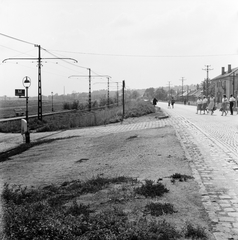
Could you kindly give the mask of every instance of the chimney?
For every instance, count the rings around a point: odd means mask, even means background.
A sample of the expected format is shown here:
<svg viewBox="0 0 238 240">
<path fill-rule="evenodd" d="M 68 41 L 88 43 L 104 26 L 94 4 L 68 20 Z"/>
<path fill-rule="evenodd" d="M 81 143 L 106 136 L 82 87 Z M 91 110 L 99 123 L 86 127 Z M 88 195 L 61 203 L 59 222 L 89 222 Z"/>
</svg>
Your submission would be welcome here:
<svg viewBox="0 0 238 240">
<path fill-rule="evenodd" d="M 228 73 L 230 73 L 232 71 L 231 66 L 231 64 L 228 64 Z"/>
<path fill-rule="evenodd" d="M 225 67 L 222 67 L 222 75 L 226 74 L 225 73 Z"/>
</svg>

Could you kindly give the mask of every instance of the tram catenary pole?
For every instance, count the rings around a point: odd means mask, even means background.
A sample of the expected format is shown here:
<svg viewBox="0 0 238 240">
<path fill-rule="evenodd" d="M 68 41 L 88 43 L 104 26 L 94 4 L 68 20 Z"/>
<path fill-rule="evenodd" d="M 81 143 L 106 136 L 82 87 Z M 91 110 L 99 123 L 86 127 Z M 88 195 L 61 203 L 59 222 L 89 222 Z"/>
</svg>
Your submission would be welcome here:
<svg viewBox="0 0 238 240">
<path fill-rule="evenodd" d="M 37 60 L 38 64 L 38 120 L 41 120 L 42 122 L 42 90 L 41 67 L 42 64 L 41 63 L 42 60 L 57 60 L 55 59 L 64 60 L 71 60 L 77 63 L 78 62 L 76 59 L 70 58 L 61 58 L 57 57 L 51 58 L 41 58 L 41 49 L 48 51 L 45 49 L 40 47 L 42 46 L 38 45 L 34 44 L 36 45 L 33 46 L 38 47 L 38 57 L 36 58 L 9 58 L 5 59 L 2 61 L 3 63 L 11 60 Z"/>
<path fill-rule="evenodd" d="M 89 100 L 88 98 L 89 106 L 89 111 L 91 111 L 91 79 L 97 77 L 106 77 L 108 80 L 108 87 L 109 85 L 109 78 L 111 78 L 111 76 L 107 75 L 91 75 L 91 70 L 92 69 L 88 68 L 89 72 L 89 76 L 85 75 L 72 75 L 67 78 L 84 78 L 88 77 L 89 79 Z M 108 98 L 109 96 L 109 89 L 108 91 Z M 109 100 L 108 101 L 109 103 Z"/>
</svg>

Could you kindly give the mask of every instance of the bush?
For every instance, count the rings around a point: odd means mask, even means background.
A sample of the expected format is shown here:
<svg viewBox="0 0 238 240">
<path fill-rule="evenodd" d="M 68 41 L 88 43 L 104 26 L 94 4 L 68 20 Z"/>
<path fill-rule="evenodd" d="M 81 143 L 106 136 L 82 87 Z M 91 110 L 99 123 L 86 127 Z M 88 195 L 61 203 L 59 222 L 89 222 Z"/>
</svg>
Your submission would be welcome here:
<svg viewBox="0 0 238 240">
<path fill-rule="evenodd" d="M 184 234 L 186 238 L 197 239 L 207 239 L 207 236 L 205 232 L 205 229 L 199 226 L 195 226 L 190 223 L 187 223 L 184 229 Z"/>
<path fill-rule="evenodd" d="M 194 177 L 190 176 L 184 174 L 176 173 L 170 176 L 170 178 L 174 180 L 179 180 L 180 182 L 187 181 L 189 179 L 194 179 L 192 178 Z"/>
<path fill-rule="evenodd" d="M 168 203 L 152 203 L 154 202 L 150 203 L 145 206 L 145 210 L 149 212 L 152 216 L 159 216 L 165 214 L 171 214 L 177 211 L 174 210 L 174 209 L 172 204 Z"/>
<path fill-rule="evenodd" d="M 152 197 L 161 196 L 165 193 L 169 192 L 169 191 L 163 184 L 159 182 L 155 183 L 151 180 L 145 180 L 145 184 L 142 184 L 142 186 L 135 189 L 135 191 L 137 194 L 144 195 L 146 197 Z"/>
<path fill-rule="evenodd" d="M 70 103 L 66 102 L 64 102 L 63 105 L 63 109 L 66 110 L 70 110 L 71 108 Z"/>
</svg>

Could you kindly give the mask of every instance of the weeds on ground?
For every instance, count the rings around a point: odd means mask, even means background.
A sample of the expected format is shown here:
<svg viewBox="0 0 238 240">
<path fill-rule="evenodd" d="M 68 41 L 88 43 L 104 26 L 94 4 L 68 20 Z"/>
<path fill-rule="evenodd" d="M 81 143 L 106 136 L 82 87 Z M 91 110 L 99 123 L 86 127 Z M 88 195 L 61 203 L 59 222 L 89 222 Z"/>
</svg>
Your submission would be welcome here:
<svg viewBox="0 0 238 240">
<path fill-rule="evenodd" d="M 204 229 L 187 225 L 184 229 L 179 230 L 165 221 L 157 219 L 156 221 L 139 215 L 134 219 L 129 218 L 128 213 L 124 211 L 122 206 L 118 207 L 112 204 L 109 209 L 104 207 L 98 212 L 91 210 L 89 205 L 79 204 L 77 199 L 80 195 L 91 192 L 97 192 L 103 188 L 107 188 L 109 184 L 119 184 L 123 183 L 140 184 L 136 179 L 127 177 L 103 178 L 98 176 L 85 182 L 77 180 L 78 181 L 65 182 L 59 186 L 53 185 L 46 186 L 38 189 L 18 186 L 11 186 L 5 184 L 2 196 L 4 201 L 4 219 L 5 227 L 4 229 L 5 239 L 17 240 L 18 239 L 63 239 L 74 240 L 78 239 L 85 240 L 101 240 L 107 239 L 114 240 L 169 240 L 182 238 L 183 239 L 189 238 L 195 239 L 199 237 L 205 239 Z M 168 191 L 160 184 L 147 180 L 143 188 L 133 188 L 147 196 L 157 196 Z M 157 216 L 159 211 L 157 204 L 148 204 L 145 208 Z M 162 211 L 168 213 L 173 213 L 173 207 L 167 204 L 162 207 Z M 148 194 L 150 190 L 153 194 Z M 65 204 L 71 202 L 72 204 Z"/>
<path fill-rule="evenodd" d="M 151 214 L 153 216 L 160 216 L 166 214 L 171 214 L 177 212 L 174 209 L 173 205 L 169 203 L 163 203 L 155 202 L 157 203 L 152 202 L 148 204 L 145 207 L 145 212 L 147 212 Z"/>
<path fill-rule="evenodd" d="M 142 184 L 142 186 L 135 188 L 135 192 L 138 194 L 142 195 L 146 197 L 152 197 L 161 196 L 165 193 L 169 192 L 169 191 L 163 184 L 158 181 L 155 183 L 151 180 L 145 180 L 145 183 Z"/>
<path fill-rule="evenodd" d="M 190 223 L 186 223 L 186 227 L 185 225 L 183 232 L 184 230 L 184 235 L 186 238 L 197 239 L 205 239 L 203 240 L 207 239 L 207 235 L 204 228 L 203 228 L 199 226 L 194 225 Z"/>
<path fill-rule="evenodd" d="M 189 179 L 194 179 L 192 178 L 194 177 L 190 176 L 184 174 L 176 173 L 170 176 L 171 180 L 179 180 L 180 182 L 184 182 L 185 180 L 185 182 Z"/>
</svg>

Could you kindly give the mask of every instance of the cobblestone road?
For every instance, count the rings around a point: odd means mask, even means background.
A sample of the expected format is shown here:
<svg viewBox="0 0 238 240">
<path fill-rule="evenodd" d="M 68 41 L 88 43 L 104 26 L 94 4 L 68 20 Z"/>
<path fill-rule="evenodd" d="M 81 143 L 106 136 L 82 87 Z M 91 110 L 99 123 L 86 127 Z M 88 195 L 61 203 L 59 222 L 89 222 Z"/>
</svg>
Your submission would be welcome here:
<svg viewBox="0 0 238 240">
<path fill-rule="evenodd" d="M 204 205 L 213 223 L 214 235 L 217 240 L 233 239 L 238 240 L 238 152 L 237 148 L 238 144 L 238 115 L 222 117 L 217 110 L 214 115 L 195 115 L 196 110 L 194 106 L 175 105 L 175 109 L 167 109 L 166 103 L 158 103 L 158 105 L 172 117 L 160 120 L 154 118 L 149 120 L 145 118 L 135 123 L 131 120 L 126 121 L 122 124 L 118 124 L 82 129 L 44 134 L 32 134 L 32 139 L 49 138 L 62 138 L 72 136 L 99 136 L 113 133 L 130 131 L 151 128 L 162 127 L 168 125 L 172 125 L 175 129 L 192 167 L 193 174 L 200 187 L 200 193 L 202 197 Z M 14 146 L 19 144 L 20 139 L 14 142 L 8 137 L 9 144 L 1 145 L 5 150 L 9 146 Z"/>
<path fill-rule="evenodd" d="M 231 239 L 238 240 L 238 152 L 237 148 L 238 144 L 238 115 L 233 115 L 221 116 L 219 110 L 212 115 L 195 114 L 196 111 L 194 106 L 176 105 L 174 109 L 168 109 L 166 104 L 159 102 L 159 106 L 171 116 L 168 120 L 174 127 L 190 161 L 191 166 L 195 177 L 200 186 L 200 191 L 204 205 L 213 223 L 214 234 L 217 240 Z"/>
</svg>

